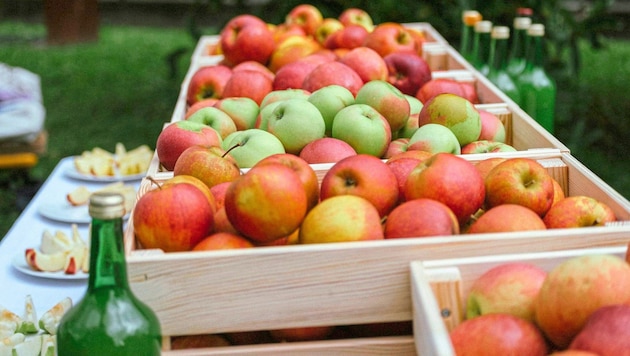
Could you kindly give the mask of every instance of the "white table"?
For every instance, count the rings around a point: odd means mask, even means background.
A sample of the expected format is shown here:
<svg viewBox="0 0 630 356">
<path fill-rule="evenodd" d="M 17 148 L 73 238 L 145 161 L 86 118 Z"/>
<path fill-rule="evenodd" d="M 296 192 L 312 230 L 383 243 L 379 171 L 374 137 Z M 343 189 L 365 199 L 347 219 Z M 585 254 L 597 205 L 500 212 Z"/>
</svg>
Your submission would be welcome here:
<svg viewBox="0 0 630 356">
<path fill-rule="evenodd" d="M 83 297 L 87 284 L 87 279 L 70 280 L 60 279 L 50 279 L 32 276 L 22 273 L 13 267 L 12 260 L 17 255 L 23 256 L 26 248 L 33 247 L 39 248 L 42 234 L 46 229 L 53 233 L 60 230 L 71 236 L 71 223 L 52 220 L 41 215 L 38 211 L 42 204 L 64 204 L 66 200 L 66 194 L 80 185 L 86 186 L 91 192 L 110 183 L 106 182 L 95 182 L 75 179 L 70 177 L 65 173 L 67 169 L 72 169 L 72 156 L 62 159 L 18 218 L 0 243 L 0 305 L 20 315 L 24 309 L 24 302 L 26 295 L 31 294 L 39 317 L 47 310 L 63 298 L 70 297 L 75 304 Z M 88 234 L 88 224 L 78 224 L 81 237 L 87 240 Z M 138 188 L 140 180 L 124 182 Z"/>
</svg>

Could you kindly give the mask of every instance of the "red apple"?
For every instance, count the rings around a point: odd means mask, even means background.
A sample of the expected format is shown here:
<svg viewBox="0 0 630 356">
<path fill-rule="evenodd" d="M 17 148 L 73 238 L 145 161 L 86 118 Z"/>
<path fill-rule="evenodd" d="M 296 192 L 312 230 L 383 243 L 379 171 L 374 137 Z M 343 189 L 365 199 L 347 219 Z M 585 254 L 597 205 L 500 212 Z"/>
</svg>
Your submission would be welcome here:
<svg viewBox="0 0 630 356">
<path fill-rule="evenodd" d="M 369 14 L 369 13 L 362 9 L 358 8 L 347 8 L 340 14 L 338 18 L 341 23 L 346 26 L 353 24 L 363 26 L 369 33 L 374 29 L 374 25 L 373 20 Z"/>
<path fill-rule="evenodd" d="M 384 57 L 393 52 L 402 52 L 417 53 L 417 44 L 414 38 L 402 24 L 391 22 L 386 22 L 378 25 L 369 33 L 364 42 L 364 46 L 374 49 L 377 52 L 383 57 Z"/>
<path fill-rule="evenodd" d="M 225 200 L 225 208 L 228 219 L 237 230 L 255 242 L 268 242 L 288 235 L 299 227 L 306 213 L 308 205 L 308 199 L 304 184 L 294 169 L 290 168 L 283 164 L 271 164 L 253 168 L 233 182 L 226 193 Z"/>
<path fill-rule="evenodd" d="M 211 187 L 210 190 L 212 194 L 215 199 L 216 205 L 216 211 L 224 206 L 224 201 L 225 195 L 229 186 L 232 183 L 228 181 L 220 183 L 219 183 Z"/>
<path fill-rule="evenodd" d="M 445 126 L 450 129 L 457 138 L 459 143 L 462 147 L 469 143 L 477 140 L 481 131 L 481 121 L 479 113 L 474 105 L 469 101 L 463 97 L 456 95 L 447 93 L 443 93 L 435 96 L 425 102 L 418 116 L 418 122 L 419 128 L 428 123 L 439 124 Z"/>
<path fill-rule="evenodd" d="M 592 313 L 583 327 L 570 344 L 569 349 L 574 350 L 589 351 L 599 355 L 626 355 L 630 353 L 630 338 L 628 338 L 628 331 L 630 327 L 630 305 L 624 304 L 620 304 L 601 307 Z"/>
<path fill-rule="evenodd" d="M 413 169 L 421 162 L 431 156 L 431 154 L 427 153 L 428 155 L 424 158 L 414 157 L 408 156 L 391 160 L 392 159 L 387 159 L 386 163 L 390 168 L 396 177 L 398 185 L 399 193 L 399 204 L 405 200 L 404 192 L 407 178 Z"/>
<path fill-rule="evenodd" d="M 220 44 L 225 60 L 234 65 L 250 60 L 259 62 L 263 64 L 267 63 L 276 45 L 274 40 L 273 33 L 263 20 L 253 15 L 243 14 L 232 18 L 228 22 L 220 32 Z"/>
<path fill-rule="evenodd" d="M 276 73 L 273 84 L 273 90 L 294 89 L 302 88 L 303 83 L 308 74 L 320 64 L 330 62 L 331 60 L 323 56 L 309 55 L 309 56 L 287 64 L 281 67 Z"/>
<path fill-rule="evenodd" d="M 355 96 L 359 90 L 363 85 L 363 81 L 359 75 L 351 68 L 340 62 L 330 62 L 328 63 L 320 64 L 306 76 L 302 85 L 302 88 L 312 93 L 313 92 L 323 87 L 335 84 L 345 87 Z"/>
<path fill-rule="evenodd" d="M 602 307 L 609 305 L 630 303 L 630 266 L 623 258 L 607 254 L 591 254 L 571 257 L 556 265 L 548 274 L 535 301 L 534 309 L 536 322 L 549 340 L 557 347 L 561 349 L 568 347 L 573 339 L 582 329 L 593 312 Z"/>
<path fill-rule="evenodd" d="M 391 53 L 383 58 L 387 66 L 388 72 L 387 81 L 393 85 L 405 94 L 415 96 L 419 89 L 432 78 L 431 69 L 423 58 L 417 54 L 404 52 Z"/>
<path fill-rule="evenodd" d="M 396 177 L 389 167 L 381 160 L 371 155 L 363 154 L 359 154 L 347 157 L 334 164 L 322 178 L 320 194 L 322 201 L 335 196 L 349 194 L 360 196 L 371 202 L 377 209 L 381 217 L 385 216 L 394 208 L 397 203 L 399 194 L 398 186 Z"/>
<path fill-rule="evenodd" d="M 271 56 L 268 67 L 272 72 L 276 73 L 284 66 L 306 57 L 318 51 L 323 47 L 312 37 L 300 36 L 291 36 L 286 39 L 277 45 Z"/>
<path fill-rule="evenodd" d="M 531 209 L 521 205 L 505 203 L 494 207 L 485 212 L 475 221 L 472 224 L 466 232 L 471 233 L 511 232 L 537 230 L 545 230 L 546 227 L 541 217 Z"/>
<path fill-rule="evenodd" d="M 332 163 L 337 162 L 346 157 L 356 155 L 356 151 L 349 144 L 344 141 L 330 137 L 325 137 L 313 141 L 305 146 L 300 152 L 299 157 L 303 159 L 310 164 L 323 163 Z"/>
<path fill-rule="evenodd" d="M 420 198 L 428 198 L 437 200 L 445 204 L 453 211 L 461 225 L 467 222 L 482 206 L 484 202 L 485 192 L 484 182 L 479 172 L 472 163 L 456 155 L 447 153 L 437 153 L 430 158 L 422 162 L 409 174 L 405 187 L 405 199 L 410 200 Z"/>
<path fill-rule="evenodd" d="M 425 199 L 421 198 L 404 202 L 393 209 L 388 216 L 384 228 L 385 239 L 396 238 L 405 238 L 435 236 L 458 235 L 460 230 L 457 218 L 448 206 L 438 201 L 431 199 Z"/>
<path fill-rule="evenodd" d="M 219 100 L 218 98 L 207 98 L 196 102 L 186 109 L 183 120 L 184 119 L 186 119 L 199 110 L 206 107 L 211 107 L 215 105 Z"/>
<path fill-rule="evenodd" d="M 305 327 L 287 328 L 270 330 L 271 337 L 278 342 L 291 342 L 302 341 L 325 340 L 334 330 L 335 326 L 320 326 L 318 327 Z"/>
<path fill-rule="evenodd" d="M 475 162 L 475 166 L 481 174 L 484 180 L 489 172 L 497 165 L 502 162 L 506 160 L 508 158 L 500 157 L 490 157 L 492 158 L 488 158 Z"/>
<path fill-rule="evenodd" d="M 552 206 L 566 197 L 565 194 L 563 187 L 560 184 L 556 179 L 552 177 L 553 178 L 554 192 L 554 196 L 552 204 Z"/>
<path fill-rule="evenodd" d="M 349 50 L 362 47 L 369 33 L 365 28 L 359 25 L 353 25 L 351 24 L 331 34 L 323 44 L 325 48 L 334 50 L 337 49 L 347 49 Z"/>
<path fill-rule="evenodd" d="M 392 140 L 389 144 L 387 149 L 383 157 L 384 159 L 388 159 L 393 156 L 400 153 L 405 152 L 409 149 L 409 138 L 399 138 Z"/>
<path fill-rule="evenodd" d="M 308 35 L 314 35 L 317 28 L 322 24 L 323 20 L 322 14 L 318 8 L 312 5 L 308 4 L 300 4 L 290 10 L 285 19 L 285 23 L 289 25 L 295 24 L 303 28 L 304 32 Z"/>
<path fill-rule="evenodd" d="M 443 78 L 433 78 L 420 87 L 415 96 L 417 98 L 423 103 L 427 102 L 436 95 L 446 93 L 454 94 L 462 97 L 466 97 L 466 93 L 463 88 L 460 82 L 453 79 Z"/>
<path fill-rule="evenodd" d="M 249 70 L 258 71 L 265 75 L 273 82 L 275 75 L 268 67 L 261 63 L 253 60 L 249 60 L 240 63 L 232 67 L 232 73 L 237 72 L 243 70 Z"/>
<path fill-rule="evenodd" d="M 546 271 L 534 264 L 523 262 L 506 262 L 497 265 L 482 274 L 474 280 L 470 287 L 466 300 L 466 318 L 471 319 L 482 315 L 494 313 L 507 313 L 523 319 L 530 322 L 534 322 L 534 302 L 547 275 Z"/>
<path fill-rule="evenodd" d="M 517 151 L 514 147 L 505 143 L 496 141 L 482 140 L 478 140 L 469 143 L 461 147 L 461 154 L 489 153 L 494 152 L 513 152 Z"/>
<path fill-rule="evenodd" d="M 551 229 L 560 228 L 573 228 L 595 226 L 602 226 L 608 222 L 616 221 L 616 217 L 614 211 L 606 204 L 588 196 L 579 195 L 566 197 L 551 206 L 551 207 L 544 216 L 544 221 L 547 227 Z"/>
<path fill-rule="evenodd" d="M 269 79 L 269 77 L 259 71 L 247 70 L 241 70 L 243 71 L 234 72 L 226 84 L 223 93 L 223 98 L 232 97 L 247 97 L 252 99 L 259 105 L 264 97 L 273 90 L 273 81 Z"/>
<path fill-rule="evenodd" d="M 366 47 L 357 47 L 352 49 L 338 60 L 342 63 L 345 64 L 351 68 L 360 76 L 364 83 L 374 80 L 386 80 L 388 76 L 388 68 L 383 58 L 378 53 L 371 49 Z"/>
<path fill-rule="evenodd" d="M 290 24 L 282 23 L 275 26 L 272 30 L 275 43 L 278 44 L 282 42 L 286 39 L 292 36 L 306 36 L 304 29 L 300 26 L 296 24 Z"/>
<path fill-rule="evenodd" d="M 172 123 L 167 126 L 159 133 L 156 144 L 156 153 L 161 165 L 167 170 L 173 170 L 175 164 L 181 153 L 189 147 L 196 145 L 209 146 L 221 146 L 222 140 L 220 134 L 214 129 L 206 125 L 196 122 L 191 122 L 186 120 Z"/>
<path fill-rule="evenodd" d="M 233 225 L 229 220 L 226 213 L 225 207 L 224 205 L 217 209 L 214 215 L 214 228 L 213 232 L 218 233 L 222 232 L 242 236 L 242 235 Z"/>
<path fill-rule="evenodd" d="M 505 127 L 499 117 L 485 110 L 478 110 L 480 115 L 482 128 L 480 135 L 478 140 L 484 140 L 496 142 L 506 143 L 506 132 Z"/>
<path fill-rule="evenodd" d="M 363 85 L 355 95 L 355 103 L 360 104 L 366 104 L 372 107 L 385 117 L 389 124 L 391 129 L 392 135 L 405 126 L 410 114 L 410 104 L 401 91 L 388 82 L 383 80 L 371 80 Z"/>
<path fill-rule="evenodd" d="M 228 67 L 224 65 L 214 65 L 201 67 L 194 72 L 188 83 L 186 101 L 189 106 L 199 101 L 211 98 L 218 99 L 222 97 L 225 86 L 232 74 L 232 70 Z"/>
<path fill-rule="evenodd" d="M 552 204 L 554 192 L 553 181 L 546 169 L 539 163 L 533 159 L 522 157 L 512 158 L 500 163 L 489 172 L 485 179 L 486 197 L 486 205 L 489 208 L 508 203 L 521 205 L 529 208 L 542 217 L 546 214 Z"/>
<path fill-rule="evenodd" d="M 456 355 L 467 356 L 508 355 L 518 355 L 543 356 L 547 355 L 548 349 L 544 338 L 534 324 L 509 314 L 493 313 L 484 315 L 463 321 L 451 331 L 450 338 Z"/>
<path fill-rule="evenodd" d="M 147 192 L 138 199 L 134 208 L 133 221 L 134 230 L 136 238 L 144 249 L 161 249 L 166 252 L 183 251 L 189 251 L 200 241 L 212 231 L 214 223 L 214 208 L 209 202 L 206 195 L 195 185 L 187 183 L 179 183 L 160 187 Z"/>
<path fill-rule="evenodd" d="M 242 236 L 226 232 L 220 232 L 209 235 L 198 243 L 193 247 L 192 251 L 224 250 L 227 249 L 252 248 L 255 246 L 250 241 Z"/>
<path fill-rule="evenodd" d="M 173 169 L 174 176 L 183 175 L 188 175 L 193 176 L 204 182 L 210 188 L 218 184 L 225 182 L 232 182 L 242 174 L 235 160 L 224 150 L 220 147 L 216 146 L 205 146 L 195 145 L 184 150 L 178 159 Z"/>
<path fill-rule="evenodd" d="M 313 36 L 323 47 L 328 37 L 329 37 L 336 32 L 344 28 L 344 26 L 338 19 L 332 18 L 324 18 L 322 22 L 318 27 Z"/>
</svg>

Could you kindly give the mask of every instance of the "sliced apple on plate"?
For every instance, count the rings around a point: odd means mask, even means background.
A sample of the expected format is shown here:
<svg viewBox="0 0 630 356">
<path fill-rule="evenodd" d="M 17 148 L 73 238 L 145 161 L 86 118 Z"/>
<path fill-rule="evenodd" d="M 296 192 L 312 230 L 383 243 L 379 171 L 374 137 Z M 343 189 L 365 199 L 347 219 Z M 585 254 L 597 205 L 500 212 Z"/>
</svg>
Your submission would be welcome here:
<svg viewBox="0 0 630 356">
<path fill-rule="evenodd" d="M 39 328 L 47 332 L 52 335 L 56 335 L 57 328 L 60 321 L 63 316 L 73 305 L 72 301 L 68 296 L 60 301 L 48 310 L 43 314 L 39 321 Z"/>
<path fill-rule="evenodd" d="M 25 257 L 28 264 L 32 268 L 37 271 L 42 271 L 55 272 L 64 269 L 66 262 L 67 252 L 59 252 L 50 254 L 46 254 L 42 252 L 32 248 L 28 248 L 25 252 Z"/>
<path fill-rule="evenodd" d="M 67 251 L 71 249 L 74 244 L 75 243 L 66 236 L 66 235 L 59 231 L 58 231 L 53 235 L 49 230 L 45 230 L 42 235 L 40 250 L 43 252 L 41 253 L 50 254 Z"/>
</svg>

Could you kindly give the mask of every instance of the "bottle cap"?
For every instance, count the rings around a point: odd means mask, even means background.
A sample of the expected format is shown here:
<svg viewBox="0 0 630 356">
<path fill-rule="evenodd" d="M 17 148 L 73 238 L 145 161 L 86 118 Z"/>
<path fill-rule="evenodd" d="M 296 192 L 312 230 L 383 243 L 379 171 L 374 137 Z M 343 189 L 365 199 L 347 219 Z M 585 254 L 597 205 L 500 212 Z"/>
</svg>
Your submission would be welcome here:
<svg viewBox="0 0 630 356">
<path fill-rule="evenodd" d="M 545 26 L 542 24 L 532 24 L 528 29 L 528 35 L 531 36 L 535 36 L 540 37 L 544 36 L 545 32 Z"/>
<path fill-rule="evenodd" d="M 101 219 L 111 219 L 120 218 L 125 215 L 124 198 L 121 194 L 113 192 L 95 192 L 90 196 L 89 205 L 89 213 L 92 218 Z"/>
<path fill-rule="evenodd" d="M 491 21 L 483 20 L 484 21 L 480 21 L 475 24 L 475 32 L 486 33 L 490 33 L 492 28 L 492 23 Z"/>
<path fill-rule="evenodd" d="M 531 24 L 531 18 L 527 17 L 515 17 L 513 27 L 518 30 L 524 30 L 528 29 Z"/>
<path fill-rule="evenodd" d="M 474 10 L 467 10 L 463 12 L 462 19 L 464 24 L 468 26 L 472 26 L 476 23 L 482 20 L 482 16 L 478 11 Z"/>
<path fill-rule="evenodd" d="M 492 28 L 492 32 L 491 34 L 492 38 L 497 39 L 508 39 L 510 34 L 510 32 L 509 27 L 505 26 L 495 26 Z"/>
</svg>

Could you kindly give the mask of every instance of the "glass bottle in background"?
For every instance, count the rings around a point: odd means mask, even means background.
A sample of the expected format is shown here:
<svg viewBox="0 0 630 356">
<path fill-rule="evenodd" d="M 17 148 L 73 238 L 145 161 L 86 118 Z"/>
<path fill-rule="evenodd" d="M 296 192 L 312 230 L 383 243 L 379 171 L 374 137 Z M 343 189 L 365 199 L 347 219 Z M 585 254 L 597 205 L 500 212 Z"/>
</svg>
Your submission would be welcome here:
<svg viewBox="0 0 630 356">
<path fill-rule="evenodd" d="M 460 49 L 460 53 L 466 61 L 471 62 L 473 50 L 474 31 L 474 27 L 476 23 L 482 20 L 482 15 L 478 11 L 474 10 L 465 10 L 462 15 L 462 28 Z"/>
<path fill-rule="evenodd" d="M 515 17 L 513 24 L 513 33 L 511 37 L 511 46 L 508 58 L 507 71 L 512 78 L 516 78 L 525 69 L 525 55 L 527 43 L 527 31 L 531 23 L 531 17 Z"/>
<path fill-rule="evenodd" d="M 526 65 L 524 70 L 517 80 L 516 83 L 519 88 L 522 103 L 521 106 L 525 111 L 548 131 L 553 134 L 554 132 L 554 123 L 556 92 L 556 86 L 552 78 L 545 72 L 544 65 L 544 43 L 545 27 L 541 24 L 532 24 L 528 30 L 528 45 L 526 55 Z"/>
<path fill-rule="evenodd" d="M 123 195 L 112 193 L 95 193 L 90 197 L 89 212 L 92 219 L 90 245 L 89 277 L 87 291 L 82 300 L 65 314 L 58 327 L 57 339 L 58 355 L 88 355 L 93 356 L 104 355 L 161 355 L 161 329 L 158 318 L 148 306 L 136 298 L 132 292 L 128 283 L 123 242 L 123 222 L 122 218 L 125 214 Z"/>
<path fill-rule="evenodd" d="M 509 27 L 505 26 L 493 26 L 491 33 L 490 66 L 487 78 L 500 90 L 512 99 L 515 103 L 520 104 L 521 100 L 519 90 L 515 83 L 507 72 L 507 62 L 510 31 Z"/>
<path fill-rule="evenodd" d="M 492 21 L 483 20 L 475 23 L 475 28 L 473 45 L 472 64 L 483 76 L 487 75 L 489 70 L 489 61 L 491 37 Z"/>
</svg>

